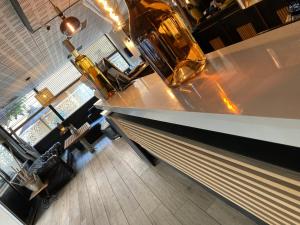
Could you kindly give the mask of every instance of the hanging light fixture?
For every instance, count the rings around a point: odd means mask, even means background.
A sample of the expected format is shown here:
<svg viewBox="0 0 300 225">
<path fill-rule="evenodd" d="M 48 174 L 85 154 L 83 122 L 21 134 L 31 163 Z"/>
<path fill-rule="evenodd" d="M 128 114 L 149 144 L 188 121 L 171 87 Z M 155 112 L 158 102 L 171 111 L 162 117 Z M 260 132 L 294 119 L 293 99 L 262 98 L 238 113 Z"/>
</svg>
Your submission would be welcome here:
<svg viewBox="0 0 300 225">
<path fill-rule="evenodd" d="M 58 15 L 62 20 L 62 22 L 60 25 L 60 29 L 63 34 L 70 38 L 79 32 L 86 27 L 86 25 L 87 21 L 85 20 L 82 24 L 78 18 L 72 16 L 68 17 L 65 17 L 65 16 L 61 10 L 55 5 L 53 4 L 51 0 L 49 0 L 49 1 L 54 8 Z"/>
<path fill-rule="evenodd" d="M 46 107 L 51 104 L 51 103 L 55 98 L 55 97 L 52 93 L 48 88 L 45 88 L 43 89 L 36 94 L 35 97 L 38 101 L 43 107 Z"/>
<path fill-rule="evenodd" d="M 64 19 L 61 24 L 60 27 L 61 32 L 67 36 L 70 37 L 74 35 L 80 31 L 82 29 L 80 21 L 75 17 L 68 17 Z"/>
</svg>

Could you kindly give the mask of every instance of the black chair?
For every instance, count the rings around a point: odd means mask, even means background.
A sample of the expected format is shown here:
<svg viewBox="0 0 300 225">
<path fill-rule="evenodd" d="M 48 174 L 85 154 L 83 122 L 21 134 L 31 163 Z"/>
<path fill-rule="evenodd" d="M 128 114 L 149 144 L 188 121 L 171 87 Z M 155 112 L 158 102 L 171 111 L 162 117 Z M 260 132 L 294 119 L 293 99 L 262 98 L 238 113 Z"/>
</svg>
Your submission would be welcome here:
<svg viewBox="0 0 300 225">
<path fill-rule="evenodd" d="M 99 109 L 98 109 L 94 106 L 92 106 L 88 111 L 88 120 L 89 124 L 92 124 L 100 118 L 103 116 L 100 113 L 103 111 Z"/>
<path fill-rule="evenodd" d="M 103 134 L 103 133 L 101 130 L 101 121 L 103 118 L 103 116 L 101 114 L 102 110 L 98 109 L 94 106 L 92 106 L 88 111 L 88 118 L 87 120 L 88 122 L 91 126 L 90 130 L 86 135 L 85 137 L 87 141 L 91 144 L 92 144 L 100 138 Z"/>
<path fill-rule="evenodd" d="M 56 143 L 47 151 L 36 160 L 32 164 L 29 169 L 29 172 L 33 173 L 39 176 L 43 182 L 48 182 L 48 185 L 47 189 L 49 193 L 53 194 L 60 190 L 64 185 L 70 181 L 74 174 L 72 167 L 63 162 L 60 156 L 63 152 L 62 144 Z"/>
</svg>

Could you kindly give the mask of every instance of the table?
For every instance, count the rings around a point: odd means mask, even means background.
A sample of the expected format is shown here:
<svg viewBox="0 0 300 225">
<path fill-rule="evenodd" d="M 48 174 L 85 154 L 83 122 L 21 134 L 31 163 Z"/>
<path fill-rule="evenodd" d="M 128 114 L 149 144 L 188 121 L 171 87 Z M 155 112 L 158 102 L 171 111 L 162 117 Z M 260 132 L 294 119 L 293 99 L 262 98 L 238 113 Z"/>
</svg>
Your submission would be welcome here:
<svg viewBox="0 0 300 225">
<path fill-rule="evenodd" d="M 72 135 L 65 140 L 64 145 L 65 150 L 74 144 L 78 142 L 79 142 L 83 145 L 85 149 L 91 151 L 89 152 L 93 152 L 95 151 L 94 147 L 90 144 L 88 142 L 85 138 L 85 136 L 90 129 L 92 127 L 87 123 L 86 123 L 83 125 L 78 129 L 77 128 L 77 133 L 72 134 Z"/>
<path fill-rule="evenodd" d="M 45 182 L 47 183 L 43 183 L 45 184 L 38 190 L 31 193 L 29 201 L 30 200 L 32 200 L 34 198 L 44 190 L 48 187 L 48 182 Z"/>
</svg>

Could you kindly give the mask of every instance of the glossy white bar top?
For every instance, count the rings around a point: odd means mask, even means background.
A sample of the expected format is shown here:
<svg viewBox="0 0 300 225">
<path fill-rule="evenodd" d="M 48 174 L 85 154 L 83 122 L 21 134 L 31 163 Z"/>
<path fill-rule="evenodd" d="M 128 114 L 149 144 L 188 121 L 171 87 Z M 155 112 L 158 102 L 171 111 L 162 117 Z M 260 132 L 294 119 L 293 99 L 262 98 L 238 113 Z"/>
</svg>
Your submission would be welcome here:
<svg viewBox="0 0 300 225">
<path fill-rule="evenodd" d="M 171 89 L 166 86 L 157 74 L 153 74 L 140 79 L 125 91 L 114 96 L 106 102 L 101 100 L 96 103 L 96 107 L 116 112 L 151 119 L 209 130 L 262 140 L 300 147 L 300 21 L 269 32 L 243 42 L 214 52 L 207 55 L 208 63 L 205 71 L 191 81 L 176 89 Z"/>
</svg>

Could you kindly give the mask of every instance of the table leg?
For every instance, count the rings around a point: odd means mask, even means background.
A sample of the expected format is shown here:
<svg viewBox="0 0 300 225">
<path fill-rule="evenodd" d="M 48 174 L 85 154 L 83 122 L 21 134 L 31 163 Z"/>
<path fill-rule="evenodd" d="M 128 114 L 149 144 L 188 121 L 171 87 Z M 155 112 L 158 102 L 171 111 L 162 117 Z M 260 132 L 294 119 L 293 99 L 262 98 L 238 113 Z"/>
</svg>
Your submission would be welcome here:
<svg viewBox="0 0 300 225">
<path fill-rule="evenodd" d="M 80 143 L 84 146 L 84 148 L 92 153 L 96 152 L 95 151 L 95 149 L 85 138 L 81 138 L 83 139 L 80 139 Z"/>
<path fill-rule="evenodd" d="M 42 205 L 44 209 L 48 209 L 54 200 L 55 201 L 57 199 L 57 195 L 55 194 L 50 194 L 47 188 L 46 187 L 45 192 L 46 196 L 42 197 Z"/>
<path fill-rule="evenodd" d="M 47 196 L 42 197 L 42 205 L 44 209 L 48 209 L 50 207 L 50 203 L 51 195 L 48 191 L 47 187 L 44 191 L 46 195 Z"/>
</svg>

